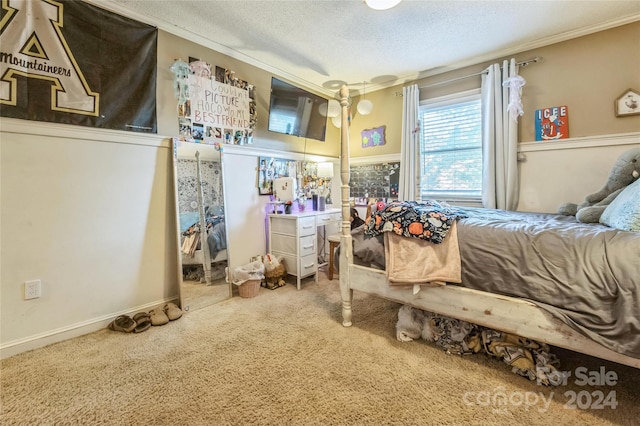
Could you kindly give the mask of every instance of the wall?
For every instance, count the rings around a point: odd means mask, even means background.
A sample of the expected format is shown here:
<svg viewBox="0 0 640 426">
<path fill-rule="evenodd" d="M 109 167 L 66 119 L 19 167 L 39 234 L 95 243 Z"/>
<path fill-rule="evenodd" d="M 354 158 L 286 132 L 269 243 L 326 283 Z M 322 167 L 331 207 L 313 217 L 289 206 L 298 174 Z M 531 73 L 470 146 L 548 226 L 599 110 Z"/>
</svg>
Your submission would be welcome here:
<svg viewBox="0 0 640 426">
<path fill-rule="evenodd" d="M 574 138 L 549 144 L 531 142 L 521 144 L 520 152 L 526 159 L 519 164 L 520 184 L 520 194 L 518 211 L 556 212 L 559 206 L 566 202 L 581 203 L 587 194 L 593 193 L 602 188 L 615 161 L 623 152 L 633 147 L 640 147 L 640 133 L 627 133 L 616 135 L 607 135 L 584 138 Z"/>
<path fill-rule="evenodd" d="M 252 256 L 265 254 L 267 250 L 267 216 L 269 196 L 260 196 L 256 186 L 259 156 L 270 156 L 298 161 L 306 160 L 319 162 L 330 161 L 334 163 L 334 179 L 332 180 L 333 208 L 339 208 L 341 200 L 339 194 L 339 190 L 341 183 L 339 176 L 339 165 L 337 159 L 329 157 L 282 152 L 257 148 L 247 150 L 240 146 L 223 146 L 222 160 L 225 190 L 225 203 L 227 228 L 229 263 L 230 271 L 249 262 Z"/>
<path fill-rule="evenodd" d="M 521 194 L 518 210 L 555 211 L 564 201 L 581 202 L 584 195 L 594 192 L 602 186 L 617 155 L 623 150 L 640 143 L 640 115 L 615 117 L 614 100 L 629 88 L 640 90 L 640 21 L 622 26 L 509 56 L 521 61 L 538 56 L 543 60 L 520 69 L 520 73 L 526 80 L 522 98 L 525 115 L 519 118 L 519 140 L 528 160 L 520 164 Z M 352 157 L 399 154 L 401 145 L 402 85 L 366 94 L 367 98 L 373 101 L 374 109 L 371 115 L 359 116 L 354 112 L 350 134 L 350 153 Z M 422 100 L 481 87 L 481 77 L 477 76 L 446 84 L 433 84 L 478 73 L 491 64 L 509 58 L 500 58 L 471 66 L 442 73 L 407 84 L 417 83 Z M 571 140 L 563 142 L 534 143 L 534 112 L 538 109 L 561 105 L 568 105 Z M 387 146 L 361 149 L 359 142 L 360 130 L 386 125 Z M 536 145 L 535 149 L 523 145 L 530 142 Z M 353 106 L 357 105 L 358 97 L 354 97 Z"/>
<path fill-rule="evenodd" d="M 354 97 L 352 103 L 352 117 L 349 135 L 350 157 L 377 156 L 386 156 L 400 153 L 402 126 L 402 119 L 403 97 L 395 95 L 398 90 L 402 94 L 402 87 L 395 86 L 389 89 L 376 91 L 366 94 L 366 98 L 372 101 L 373 105 L 373 110 L 369 115 L 363 116 L 358 114 L 357 109 L 357 103 L 360 97 Z M 385 134 L 386 144 L 381 146 L 362 148 L 361 143 L 361 131 L 379 127 L 385 125 Z M 330 123 L 329 127 L 334 127 Z"/>
<path fill-rule="evenodd" d="M 268 106 L 272 74 L 160 30 L 158 40 L 157 135 L 150 135 L 0 118 L 1 213 L 0 234 L 0 356 L 6 357 L 19 352 L 103 328 L 119 314 L 130 314 L 157 306 L 179 297 L 178 274 L 178 237 L 174 192 L 171 137 L 178 134 L 177 103 L 173 93 L 173 75 L 169 69 L 175 59 L 193 57 L 236 71 L 236 75 L 256 85 L 258 100 L 258 124 L 254 146 L 236 147 L 247 162 L 237 167 L 226 167 L 225 191 L 234 194 L 234 206 L 226 214 L 240 212 L 230 224 L 237 245 L 249 240 L 255 244 L 249 255 L 265 253 L 266 241 L 255 236 L 264 234 L 261 211 L 268 197 L 258 197 L 255 185 L 257 155 L 249 156 L 254 148 L 268 149 L 271 155 L 282 157 L 282 151 L 294 151 L 319 161 L 339 153 L 339 130 L 328 128 L 327 143 L 267 132 Z M 24 301 L 23 288 L 25 280 L 42 280 L 42 298 Z M 230 266 L 248 262 L 243 250 L 230 251 Z"/>
<path fill-rule="evenodd" d="M 1 182 L 1 319 L 2 357 L 103 327 L 118 314 L 146 309 L 177 298 L 177 255 L 173 199 L 170 148 L 156 135 L 131 135 L 124 132 L 106 131 L 2 119 L 0 164 Z M 42 280 L 42 298 L 23 301 L 23 282 L 36 279 Z"/>
<path fill-rule="evenodd" d="M 287 151 L 337 157 L 339 153 L 340 135 L 339 130 L 328 124 L 325 142 L 281 134 L 268 131 L 268 115 L 272 74 L 261 69 L 217 52 L 169 33 L 160 31 L 158 42 L 158 103 L 164 106 L 158 113 L 159 134 L 172 135 L 177 134 L 177 113 L 175 108 L 176 102 L 173 92 L 173 75 L 170 71 L 170 67 L 177 58 L 185 60 L 189 57 L 197 58 L 211 64 L 213 68 L 219 66 L 235 71 L 235 76 L 255 86 L 256 90 L 257 114 L 257 124 L 254 142 L 254 146 L 264 149 L 279 151 Z M 304 88 L 312 92 L 313 90 Z"/>
<path fill-rule="evenodd" d="M 213 66 L 220 66 L 234 71 L 236 77 L 247 81 L 255 86 L 257 109 L 257 123 L 253 146 L 225 146 L 222 158 L 228 245 L 229 267 L 230 271 L 250 261 L 250 256 L 266 253 L 265 209 L 269 196 L 259 196 L 256 184 L 259 156 L 263 155 L 296 160 L 308 159 L 312 161 L 321 161 L 334 160 L 339 155 L 340 143 L 340 131 L 328 123 L 325 142 L 281 134 L 268 131 L 268 115 L 272 74 L 251 65 L 211 50 L 205 47 L 165 32 L 160 32 L 158 57 L 159 77 L 158 97 L 164 108 L 158 112 L 159 132 L 177 134 L 177 117 L 172 86 L 173 75 L 169 70 L 174 61 L 179 58 L 185 59 L 191 57 L 205 61 Z"/>
</svg>

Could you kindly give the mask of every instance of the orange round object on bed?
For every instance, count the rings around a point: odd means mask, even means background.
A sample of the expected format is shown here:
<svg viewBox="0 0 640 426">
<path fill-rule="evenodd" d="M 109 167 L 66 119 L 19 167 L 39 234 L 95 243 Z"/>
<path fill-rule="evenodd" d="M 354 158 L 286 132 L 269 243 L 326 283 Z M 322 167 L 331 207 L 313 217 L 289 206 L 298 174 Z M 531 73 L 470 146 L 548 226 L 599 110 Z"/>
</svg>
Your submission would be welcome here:
<svg viewBox="0 0 640 426">
<path fill-rule="evenodd" d="M 424 229 L 422 224 L 419 222 L 414 222 L 410 224 L 409 223 L 408 230 L 412 235 L 422 235 Z"/>
</svg>

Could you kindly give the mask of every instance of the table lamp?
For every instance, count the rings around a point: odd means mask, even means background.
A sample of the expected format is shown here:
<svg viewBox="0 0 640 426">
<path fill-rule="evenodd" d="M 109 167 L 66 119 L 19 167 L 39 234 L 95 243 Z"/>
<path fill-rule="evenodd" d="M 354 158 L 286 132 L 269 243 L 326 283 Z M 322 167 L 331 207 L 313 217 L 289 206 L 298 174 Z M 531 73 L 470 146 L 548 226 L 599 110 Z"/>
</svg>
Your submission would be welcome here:
<svg viewBox="0 0 640 426">
<path fill-rule="evenodd" d="M 323 179 L 323 191 L 321 195 L 325 196 L 326 200 L 325 199 L 326 204 L 332 204 L 331 197 L 331 180 L 334 175 L 334 164 L 331 162 L 322 162 L 318 164 L 318 169 L 317 174 L 318 178 Z"/>
</svg>

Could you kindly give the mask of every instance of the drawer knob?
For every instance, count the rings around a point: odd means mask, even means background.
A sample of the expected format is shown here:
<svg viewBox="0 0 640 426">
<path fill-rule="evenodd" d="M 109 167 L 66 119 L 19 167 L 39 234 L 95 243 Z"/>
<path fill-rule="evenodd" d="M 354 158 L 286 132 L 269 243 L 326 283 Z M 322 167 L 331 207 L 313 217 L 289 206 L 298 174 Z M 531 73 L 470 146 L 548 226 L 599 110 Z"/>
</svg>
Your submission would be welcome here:
<svg viewBox="0 0 640 426">
<path fill-rule="evenodd" d="M 304 249 L 308 249 L 313 248 L 313 244 L 307 246 L 303 246 Z"/>
<path fill-rule="evenodd" d="M 316 264 L 314 263 L 310 263 L 312 264 L 305 265 L 304 268 L 309 268 L 314 266 Z"/>
</svg>

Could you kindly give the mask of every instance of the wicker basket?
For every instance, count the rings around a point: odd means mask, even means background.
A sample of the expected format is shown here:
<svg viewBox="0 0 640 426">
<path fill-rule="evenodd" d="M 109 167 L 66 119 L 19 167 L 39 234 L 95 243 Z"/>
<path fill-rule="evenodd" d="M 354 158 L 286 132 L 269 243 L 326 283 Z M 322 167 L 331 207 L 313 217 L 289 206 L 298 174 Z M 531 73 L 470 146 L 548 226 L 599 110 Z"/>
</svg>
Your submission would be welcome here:
<svg viewBox="0 0 640 426">
<path fill-rule="evenodd" d="M 259 291 L 260 287 L 261 280 L 249 280 L 238 286 L 238 288 L 240 297 L 247 298 L 251 298 L 257 296 Z"/>
</svg>

